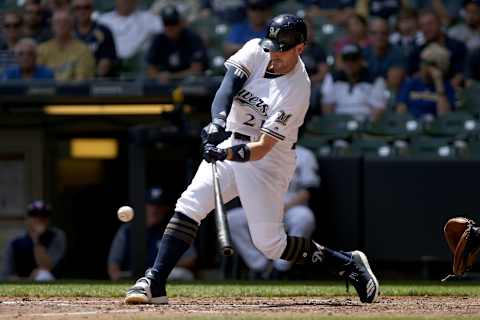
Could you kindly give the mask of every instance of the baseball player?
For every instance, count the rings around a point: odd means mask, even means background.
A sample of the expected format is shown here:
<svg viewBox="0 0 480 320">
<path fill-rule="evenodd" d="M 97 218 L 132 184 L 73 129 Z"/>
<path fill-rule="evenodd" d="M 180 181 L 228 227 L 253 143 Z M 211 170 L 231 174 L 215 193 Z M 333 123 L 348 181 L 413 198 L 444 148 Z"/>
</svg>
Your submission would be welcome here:
<svg viewBox="0 0 480 320">
<path fill-rule="evenodd" d="M 316 158 L 312 151 L 300 146 L 296 146 L 295 150 L 296 154 L 296 166 L 294 174 L 290 182 L 287 193 L 284 196 L 284 213 L 285 211 L 284 223 L 288 234 L 292 236 L 307 238 L 311 237 L 315 229 L 315 215 L 308 206 L 308 202 L 312 194 L 312 190 L 319 187 L 320 180 L 317 173 L 318 165 Z M 273 266 L 273 273 L 280 273 L 288 271 L 293 266 L 293 261 L 288 261 L 280 259 L 273 260 L 273 263 L 254 246 L 249 230 L 245 211 L 241 206 L 228 211 L 228 221 L 232 238 L 235 248 L 248 267 L 257 274 L 264 278 L 269 277 L 268 273 Z"/>
<path fill-rule="evenodd" d="M 167 226 L 154 264 L 127 292 L 125 304 L 148 303 L 163 304 L 168 303 L 165 287 L 166 279 L 178 260 L 194 240 L 199 224 L 214 208 L 213 178 L 210 163 L 215 161 L 220 179 L 223 199 L 227 202 L 239 195 L 245 211 L 253 243 L 267 258 L 299 262 L 310 261 L 315 264 L 321 263 L 348 279 L 355 288 L 362 302 L 374 302 L 378 296 L 379 284 L 371 270 L 365 255 L 360 251 L 338 252 L 319 245 L 309 239 L 287 235 L 283 224 L 284 216 L 283 198 L 295 169 L 295 147 L 299 128 L 302 124 L 308 107 L 310 95 L 310 81 L 300 56 L 304 49 L 307 36 L 307 29 L 304 20 L 294 15 L 282 14 L 269 21 L 266 37 L 262 39 L 252 39 L 226 61 L 226 73 L 212 103 L 212 122 L 202 130 L 203 155 L 204 159 L 190 185 L 177 202 L 174 215 Z"/>
</svg>

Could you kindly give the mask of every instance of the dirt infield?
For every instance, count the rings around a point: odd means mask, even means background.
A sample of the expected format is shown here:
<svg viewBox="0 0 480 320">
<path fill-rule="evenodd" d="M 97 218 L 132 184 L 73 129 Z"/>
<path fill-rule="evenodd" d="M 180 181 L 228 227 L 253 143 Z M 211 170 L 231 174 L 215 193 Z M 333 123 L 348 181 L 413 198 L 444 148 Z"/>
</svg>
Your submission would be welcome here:
<svg viewBox="0 0 480 320">
<path fill-rule="evenodd" d="M 140 306 L 129 306 L 122 303 L 121 299 L 75 298 L 64 299 L 60 298 L 39 299 L 0 298 L 0 319 L 99 319 L 138 318 L 147 319 L 151 317 L 170 317 L 179 318 L 190 315 L 244 315 L 281 314 L 342 315 L 363 315 L 367 316 L 376 315 L 443 315 L 480 315 L 480 300 L 475 297 L 382 297 L 379 303 L 369 305 L 360 303 L 356 300 L 343 297 L 333 298 L 314 298 L 310 297 L 280 298 L 252 298 L 214 299 L 210 298 L 194 299 L 172 298 L 169 305 L 163 306 L 146 305 Z"/>
</svg>

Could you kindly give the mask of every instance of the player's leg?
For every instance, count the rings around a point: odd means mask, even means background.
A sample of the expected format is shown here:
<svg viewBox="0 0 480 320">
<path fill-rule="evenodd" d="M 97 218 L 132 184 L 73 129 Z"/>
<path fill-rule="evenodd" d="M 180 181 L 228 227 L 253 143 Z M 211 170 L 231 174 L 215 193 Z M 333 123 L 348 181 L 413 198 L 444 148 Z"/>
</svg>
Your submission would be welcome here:
<svg viewBox="0 0 480 320">
<path fill-rule="evenodd" d="M 291 208 L 286 212 L 284 220 L 287 234 L 291 236 L 302 237 L 307 239 L 311 238 L 315 229 L 316 224 L 315 220 L 315 216 L 311 209 L 307 206 L 303 205 L 299 205 Z M 292 266 L 295 262 L 281 259 L 276 259 L 273 264 L 275 270 L 282 272 L 288 271 Z"/>
<path fill-rule="evenodd" d="M 211 165 L 203 161 L 190 185 L 177 202 L 175 212 L 167 226 L 159 246 L 155 262 L 153 266 L 146 271 L 145 276 L 139 279 L 136 283 L 127 293 L 125 302 L 130 304 L 141 303 L 152 303 L 161 304 L 168 303 L 165 288 L 166 279 L 181 257 L 191 245 L 195 239 L 199 224 L 214 207 L 214 202 L 212 172 Z M 220 178 L 223 199 L 227 202 L 237 196 L 233 172 L 229 162 L 217 163 L 217 168 Z"/>
<path fill-rule="evenodd" d="M 309 239 L 303 237 L 287 236 L 283 224 L 283 196 L 288 184 L 288 180 L 281 180 L 282 173 L 274 172 L 268 172 L 247 162 L 250 166 L 235 167 L 235 172 L 237 187 L 246 214 L 253 243 L 262 253 L 270 259 L 280 259 L 297 262 L 304 262 L 309 261 L 314 264 L 322 263 L 330 270 L 348 279 L 355 288 L 362 302 L 374 302 L 379 292 L 379 284 L 370 267 L 366 257 L 361 251 L 346 252 L 336 251 L 320 245 Z"/>
<path fill-rule="evenodd" d="M 245 211 L 241 206 L 228 211 L 228 222 L 232 240 L 235 248 L 238 253 L 242 258 L 246 265 L 254 272 L 263 272 L 269 266 L 269 261 L 254 245 L 251 238 L 245 213 Z"/>
</svg>

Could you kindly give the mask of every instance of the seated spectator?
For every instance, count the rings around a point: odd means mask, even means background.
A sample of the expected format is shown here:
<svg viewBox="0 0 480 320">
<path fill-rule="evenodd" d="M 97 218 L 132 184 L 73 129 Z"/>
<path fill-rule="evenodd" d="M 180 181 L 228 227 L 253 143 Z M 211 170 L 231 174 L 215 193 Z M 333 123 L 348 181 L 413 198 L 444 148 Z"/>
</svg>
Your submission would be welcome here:
<svg viewBox="0 0 480 320">
<path fill-rule="evenodd" d="M 160 18 L 147 11 L 137 9 L 138 0 L 116 0 L 116 5 L 115 10 L 104 14 L 99 17 L 99 23 L 107 26 L 113 33 L 117 54 L 120 59 L 126 59 L 135 58 L 136 55 L 142 55 L 150 45 L 151 40 L 156 33 L 163 31 L 163 27 Z"/>
<path fill-rule="evenodd" d="M 458 0 L 409 0 L 407 5 L 413 9 L 419 11 L 427 9 L 433 11 L 441 20 L 443 25 L 449 25 L 453 20 L 457 18 L 462 8 L 462 1 Z"/>
<path fill-rule="evenodd" d="M 156 35 L 147 54 L 148 72 L 148 77 L 157 79 L 162 83 L 166 83 L 171 79 L 180 79 L 192 75 L 198 75 L 207 68 L 208 64 L 207 52 L 200 36 L 185 26 L 185 24 L 175 6 L 167 6 L 162 9 L 161 14 L 164 26 L 164 32 Z"/>
<path fill-rule="evenodd" d="M 187 24 L 192 22 L 196 20 L 200 13 L 201 9 L 201 5 L 200 1 L 196 0 L 156 0 L 150 5 L 150 10 L 154 15 L 159 16 L 161 13 L 164 7 L 173 5 L 177 8 L 179 12 L 185 20 Z"/>
<path fill-rule="evenodd" d="M 454 26 L 448 31 L 448 35 L 453 38 L 466 44 L 469 51 L 473 50 L 480 47 L 480 0 L 465 0 L 464 2 L 465 22 Z"/>
<path fill-rule="evenodd" d="M 72 18 L 68 11 L 58 11 L 53 14 L 52 22 L 54 38 L 38 46 L 38 62 L 54 70 L 56 80 L 66 81 L 71 80 L 85 80 L 94 78 L 95 70 L 95 61 L 93 56 L 90 51 L 89 47 L 79 40 L 75 39 L 74 35 Z"/>
<path fill-rule="evenodd" d="M 421 65 L 419 75 L 407 80 L 401 89 L 398 98 L 398 102 L 397 111 L 401 113 L 408 112 L 417 118 L 421 118 L 430 115 L 436 115 L 446 113 L 454 109 L 455 103 L 455 93 L 453 88 L 448 81 L 444 77 L 449 67 L 450 54 L 448 50 L 436 43 L 431 43 L 421 52 Z"/>
<path fill-rule="evenodd" d="M 25 37 L 31 38 L 35 40 L 39 44 L 48 40 L 52 39 L 52 33 L 50 27 L 46 22 L 45 12 L 41 5 L 39 1 L 29 1 L 25 3 L 23 8 L 24 26 L 23 33 Z"/>
<path fill-rule="evenodd" d="M 244 21 L 233 25 L 225 41 L 224 48 L 225 57 L 229 57 L 238 50 L 248 41 L 255 38 L 261 38 L 265 35 L 267 23 L 272 16 L 271 0 L 247 0 L 247 19 Z"/>
<path fill-rule="evenodd" d="M 318 174 L 318 164 L 315 155 L 309 150 L 298 145 L 295 150 L 297 155 L 296 160 L 296 168 L 287 192 L 284 197 L 284 209 L 285 207 L 284 223 L 289 235 L 299 237 L 310 238 L 315 230 L 315 215 L 308 205 L 309 200 L 312 198 L 314 190 L 319 187 L 320 181 Z M 247 216 L 242 206 L 228 211 L 228 221 L 234 247 L 247 265 L 254 274 L 254 278 L 266 279 L 270 278 L 275 279 L 279 277 L 293 266 L 293 262 L 279 259 L 271 261 L 258 250 L 253 243 L 250 234 L 247 221 Z"/>
<path fill-rule="evenodd" d="M 24 38 L 17 43 L 14 50 L 17 62 L 17 65 L 7 68 L 4 72 L 1 77 L 2 80 L 35 79 L 54 79 L 54 73 L 51 69 L 36 64 L 37 56 L 37 46 L 34 40 L 28 38 Z"/>
<path fill-rule="evenodd" d="M 10 280 L 27 279 L 37 281 L 48 281 L 55 280 L 59 263 L 65 254 L 66 246 L 66 240 L 64 232 L 57 228 L 50 226 L 49 218 L 51 214 L 50 208 L 42 201 L 34 201 L 28 208 L 25 222 L 26 226 L 26 232 L 10 240 L 6 247 L 4 259 L 3 279 Z"/>
<path fill-rule="evenodd" d="M 388 81 L 391 75 L 397 73 L 401 73 L 402 78 L 406 67 L 406 60 L 400 48 L 390 44 L 388 40 L 389 38 L 389 29 L 387 21 L 381 18 L 374 18 L 370 23 L 370 32 L 369 32 L 372 42 L 365 50 L 365 56 L 368 68 L 370 73 L 374 78 L 381 77 Z"/>
<path fill-rule="evenodd" d="M 423 34 L 419 31 L 418 24 L 418 17 L 416 11 L 409 9 L 405 9 L 400 12 L 397 20 L 396 27 L 397 31 L 390 35 L 390 42 L 394 45 L 401 48 L 405 57 L 409 57 L 412 53 L 415 48 L 420 46 L 424 44 L 424 39 Z"/>
<path fill-rule="evenodd" d="M 354 14 L 349 17 L 347 21 L 347 30 L 348 34 L 344 37 L 338 40 L 334 44 L 334 51 L 337 58 L 343 47 L 348 44 L 355 44 L 363 48 L 367 47 L 371 42 L 371 41 L 368 35 L 368 31 L 367 22 L 365 18 L 357 14 Z"/>
<path fill-rule="evenodd" d="M 147 230 L 146 234 L 147 246 L 147 257 L 146 266 L 153 266 L 157 254 L 158 246 L 167 225 L 174 212 L 170 202 L 169 196 L 160 188 L 154 187 L 148 190 L 146 201 L 146 222 Z M 111 280 L 116 281 L 123 277 L 131 277 L 131 259 L 130 246 L 132 234 L 131 228 L 131 224 L 127 223 L 122 225 L 118 230 L 112 242 L 108 258 L 108 273 Z M 195 265 L 197 255 L 193 246 L 185 252 L 170 275 L 169 279 L 184 280 L 192 280 L 194 277 L 192 271 Z"/>
<path fill-rule="evenodd" d="M 234 24 L 240 22 L 245 19 L 246 15 L 246 8 L 244 0 L 231 0 L 227 1 L 223 0 L 200 0 L 202 9 L 201 14 L 204 17 L 213 17 L 217 18 L 221 21 L 228 24 Z"/>
<path fill-rule="evenodd" d="M 14 48 L 20 39 L 22 35 L 22 20 L 19 14 L 15 12 L 6 12 L 3 16 L 3 21 L 2 32 L 0 38 L 0 71 L 7 67 L 15 64 Z"/>
<path fill-rule="evenodd" d="M 375 120 L 379 118 L 385 109 L 387 100 L 385 81 L 381 78 L 373 78 L 364 64 L 362 50 L 358 45 L 352 44 L 348 44 L 342 49 L 341 54 L 343 69 L 333 75 L 327 75 L 322 88 L 322 100 L 323 104 L 322 111 L 325 114 L 331 113 L 348 114 L 353 116 L 361 121 L 368 119 Z"/>
<path fill-rule="evenodd" d="M 452 83 L 453 87 L 460 87 L 464 79 L 465 64 L 467 56 L 467 51 L 466 47 L 463 43 L 451 38 L 442 31 L 442 25 L 439 16 L 432 11 L 427 10 L 422 12 L 419 17 L 420 27 L 425 38 L 426 43 L 420 47 L 416 48 L 413 52 L 410 58 L 409 74 L 411 75 L 418 72 L 420 63 L 420 54 L 426 46 L 432 43 L 436 43 L 445 47 L 449 51 L 451 60 L 450 68 L 445 75 Z"/>
<path fill-rule="evenodd" d="M 91 19 L 93 11 L 93 0 L 73 0 L 72 4 L 75 18 L 75 34 L 77 38 L 87 44 L 95 58 L 96 64 L 96 73 L 97 77 L 112 77 L 116 74 L 114 69 L 117 57 L 113 36 L 110 30 L 106 26 L 99 24 Z"/>
<path fill-rule="evenodd" d="M 321 86 L 325 77 L 328 72 L 328 66 L 326 62 L 326 54 L 321 46 L 315 40 L 315 30 L 312 21 L 308 17 L 304 17 L 307 24 L 307 45 L 301 56 L 302 60 L 304 63 L 311 82 L 310 111 L 321 110 Z"/>
</svg>

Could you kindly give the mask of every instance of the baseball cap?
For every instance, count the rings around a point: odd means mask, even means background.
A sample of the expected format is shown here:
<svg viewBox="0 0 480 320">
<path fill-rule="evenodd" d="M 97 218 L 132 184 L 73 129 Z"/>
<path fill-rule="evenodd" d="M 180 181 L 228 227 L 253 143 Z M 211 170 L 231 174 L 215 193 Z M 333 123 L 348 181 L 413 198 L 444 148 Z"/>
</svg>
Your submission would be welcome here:
<svg viewBox="0 0 480 320">
<path fill-rule="evenodd" d="M 164 25 L 176 25 L 180 22 L 181 18 L 180 14 L 175 5 L 168 5 L 164 7 L 163 7 L 160 14 L 163 21 Z"/>
<path fill-rule="evenodd" d="M 157 187 L 151 187 L 147 192 L 146 198 L 146 202 L 149 204 L 153 204 L 157 205 L 168 204 L 168 202 L 166 194 L 160 187 L 156 186 Z"/>
<path fill-rule="evenodd" d="M 27 215 L 31 217 L 49 217 L 51 214 L 51 209 L 49 205 L 47 204 L 42 200 L 36 200 L 34 201 L 28 205 L 27 210 Z"/>
<path fill-rule="evenodd" d="M 341 56 L 343 60 L 352 61 L 360 59 L 363 57 L 362 49 L 357 45 L 355 44 L 346 44 L 341 50 Z"/>
</svg>

